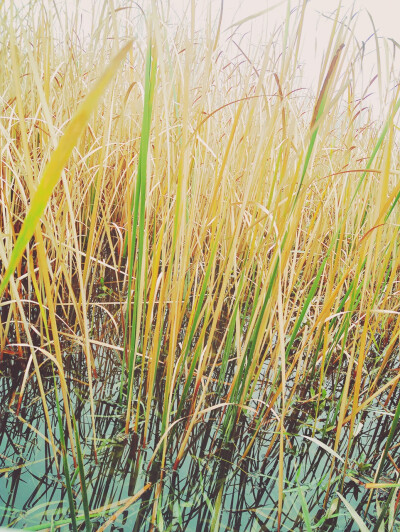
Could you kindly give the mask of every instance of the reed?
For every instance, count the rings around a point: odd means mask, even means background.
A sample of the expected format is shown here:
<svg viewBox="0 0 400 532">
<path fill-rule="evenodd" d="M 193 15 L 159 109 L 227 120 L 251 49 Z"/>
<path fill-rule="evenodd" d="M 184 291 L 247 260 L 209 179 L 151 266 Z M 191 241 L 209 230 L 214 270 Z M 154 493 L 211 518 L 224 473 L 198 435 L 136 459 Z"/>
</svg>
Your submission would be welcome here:
<svg viewBox="0 0 400 532">
<path fill-rule="evenodd" d="M 398 401 L 399 279 L 400 167 L 397 132 L 400 89 L 386 90 L 386 117 L 374 120 L 359 80 L 363 55 L 354 36 L 355 19 L 336 11 L 316 93 L 306 92 L 297 74 L 307 7 L 304 1 L 288 13 L 281 29 L 251 53 L 212 25 L 211 12 L 204 32 L 195 32 L 196 4 L 192 0 L 190 15 L 171 31 L 155 1 L 146 16 L 143 34 L 131 41 L 131 17 L 144 17 L 137 9 L 113 8 L 113 2 L 104 2 L 89 38 L 81 45 L 76 19 L 57 36 L 50 17 L 61 15 L 33 1 L 26 19 L 1 5 L 2 45 L 1 189 L 0 210 L 1 311 L 0 340 L 2 362 L 26 361 L 23 383 L 17 390 L 18 408 L 13 411 L 13 396 L 8 409 L 18 416 L 27 389 L 37 385 L 46 421 L 46 431 L 57 467 L 61 455 L 70 510 L 69 517 L 55 522 L 92 529 L 91 520 L 102 514 L 107 527 L 132 504 L 152 492 L 149 528 L 163 526 L 165 478 L 190 455 L 199 425 L 212 418 L 215 429 L 209 440 L 208 455 L 233 441 L 240 423 L 249 428 L 237 468 L 251 455 L 266 427 L 272 432 L 262 462 L 274 455 L 277 465 L 278 510 L 272 529 L 284 529 L 285 462 L 292 451 L 293 434 L 286 428 L 294 412 L 312 407 L 308 439 L 330 457 L 330 466 L 321 519 L 317 525 L 299 481 L 295 487 L 307 531 L 339 514 L 339 503 L 360 528 L 369 529 L 368 510 L 374 489 L 380 489 L 383 471 L 391 492 L 373 524 L 378 531 L 384 521 L 394 529 L 399 506 L 399 471 L 395 464 L 400 406 L 389 412 L 393 419 L 377 467 L 369 479 L 371 495 L 361 517 L 344 495 L 359 428 L 373 403 Z M 118 382 L 118 410 L 125 441 L 135 436 L 134 460 L 139 471 L 160 471 L 127 499 L 105 501 L 92 511 L 83 458 L 98 460 L 97 409 L 109 380 Z M 78 399 L 69 379 L 78 379 L 88 391 L 92 446 L 80 440 L 79 420 L 75 411 Z M 203 491 L 212 531 L 222 529 L 225 481 L 215 481 L 213 502 Z M 383 77 L 392 80 L 396 56 L 388 51 L 385 63 L 379 55 L 377 83 L 384 91 Z M 81 515 L 74 504 L 76 475 L 70 476 L 71 459 L 79 471 Z M 82 352 L 85 360 L 83 375 L 72 374 L 71 363 Z M 42 383 L 47 367 L 55 368 L 53 393 Z M 49 417 L 54 393 L 58 419 L 56 427 Z"/>
</svg>

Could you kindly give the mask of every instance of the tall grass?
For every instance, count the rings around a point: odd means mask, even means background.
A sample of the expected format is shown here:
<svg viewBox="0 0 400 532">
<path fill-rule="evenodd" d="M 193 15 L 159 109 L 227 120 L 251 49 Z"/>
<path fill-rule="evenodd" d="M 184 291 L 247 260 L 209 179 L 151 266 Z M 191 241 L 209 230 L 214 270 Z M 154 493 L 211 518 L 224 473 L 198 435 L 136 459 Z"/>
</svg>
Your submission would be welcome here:
<svg viewBox="0 0 400 532">
<path fill-rule="evenodd" d="M 288 13 L 282 28 L 253 55 L 209 23 L 203 33 L 195 32 L 195 2 L 190 15 L 175 31 L 168 30 L 155 4 L 147 15 L 146 35 L 129 43 L 128 10 L 112 10 L 112 3 L 104 3 L 101 24 L 82 47 L 75 28 L 65 28 L 60 42 L 52 33 L 51 12 L 32 2 L 33 16 L 20 21 L 17 14 L 2 7 L 2 76 L 0 241 L 1 281 L 0 349 L 4 354 L 27 359 L 25 387 L 32 361 L 57 465 L 61 453 L 68 484 L 72 520 L 76 522 L 66 458 L 67 446 L 78 461 L 87 530 L 90 520 L 78 427 L 72 425 L 65 346 L 85 354 L 87 373 L 80 378 L 88 385 L 92 415 L 93 452 L 96 457 L 96 383 L 108 377 L 96 358 L 97 348 L 108 350 L 111 365 L 121 370 L 120 403 L 123 407 L 126 433 L 134 432 L 145 448 L 154 410 L 159 410 L 161 429 L 153 458 L 161 460 L 153 507 L 153 524 L 157 523 L 162 500 L 163 478 L 167 468 L 177 469 L 189 450 L 196 425 L 212 413 L 223 439 L 228 442 L 238 421 L 246 416 L 252 433 L 242 458 L 248 455 L 262 427 L 270 423 L 275 431 L 266 457 L 279 444 L 279 529 L 285 483 L 283 465 L 290 441 L 285 418 L 308 397 L 315 405 L 311 439 L 317 443 L 333 431 L 331 479 L 339 467 L 343 487 L 356 427 L 373 400 L 394 395 L 400 375 L 391 369 L 397 356 L 400 325 L 398 288 L 399 276 L 400 170 L 396 136 L 399 89 L 390 85 L 388 116 L 375 121 L 363 97 L 358 99 L 361 52 L 352 32 L 355 21 L 336 12 L 315 95 L 305 90 L 297 73 L 307 3 Z M 54 434 L 48 414 L 48 397 L 42 386 L 43 367 L 53 362 L 62 395 L 59 434 Z M 395 439 L 398 407 L 374 481 L 377 485 Z M 110 333 L 95 329 L 90 321 L 95 307 L 104 311 Z M 99 279 L 111 280 L 108 305 L 99 299 Z M 223 483 L 213 511 L 212 528 L 219 529 Z M 339 445 L 347 428 L 348 453 L 338 461 Z M 322 437 L 318 428 L 322 410 L 328 410 Z M 399 492 L 394 468 L 392 499 Z M 61 415 L 67 420 L 68 438 L 64 437 Z"/>
</svg>

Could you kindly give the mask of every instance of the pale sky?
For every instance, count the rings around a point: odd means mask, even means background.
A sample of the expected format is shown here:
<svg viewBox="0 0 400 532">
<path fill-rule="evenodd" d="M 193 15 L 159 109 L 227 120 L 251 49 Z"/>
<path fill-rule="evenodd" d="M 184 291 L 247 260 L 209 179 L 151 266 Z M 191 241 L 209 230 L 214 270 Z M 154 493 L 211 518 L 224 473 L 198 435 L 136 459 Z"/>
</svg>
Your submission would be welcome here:
<svg viewBox="0 0 400 532">
<path fill-rule="evenodd" d="M 400 44 L 400 0 L 308 0 L 307 11 L 303 35 L 310 40 L 309 44 L 305 43 L 305 54 L 314 51 L 316 43 L 319 48 L 324 48 L 326 40 L 329 35 L 329 24 L 319 13 L 330 14 L 341 5 L 343 16 L 354 6 L 354 11 L 359 12 L 357 22 L 355 34 L 359 41 L 365 41 L 374 32 L 367 10 L 371 15 L 379 36 L 383 37 L 392 38 Z M 222 29 L 226 29 L 235 22 L 269 8 L 268 12 L 240 27 L 242 32 L 252 30 L 252 39 L 257 42 L 257 34 L 261 32 L 261 28 L 267 28 L 269 32 L 284 22 L 288 1 L 292 9 L 299 5 L 299 0 L 223 0 L 223 16 Z M 207 11 L 211 7 L 214 22 L 218 19 L 222 0 L 195 0 L 196 18 L 196 29 L 201 29 L 201 25 L 205 23 Z M 77 4 L 82 15 L 89 19 L 93 4 L 98 8 L 104 3 L 99 0 L 51 0 L 60 5 L 68 6 L 70 10 Z M 191 0 L 155 0 L 164 5 L 170 4 L 172 10 L 176 12 L 177 17 L 182 19 L 186 8 L 189 15 Z M 141 5 L 144 10 L 151 5 L 151 0 L 107 0 L 115 7 L 130 5 L 130 6 Z M 13 0 L 19 4 L 25 0 Z"/>
<path fill-rule="evenodd" d="M 354 3 L 356 10 L 368 10 L 371 14 L 374 20 L 376 27 L 380 34 L 400 40 L 400 0 L 356 0 L 354 1 L 344 0 L 341 2 L 344 11 L 350 8 Z M 259 12 L 267 7 L 271 7 L 281 2 L 277 0 L 224 0 L 224 8 L 227 13 L 227 17 L 237 11 L 236 18 L 241 19 L 253 13 Z M 309 0 L 308 11 L 331 12 L 339 6 L 339 0 Z M 270 11 L 267 16 L 271 19 L 271 22 L 277 22 L 284 17 L 287 3 L 286 0 L 282 5 Z M 368 33 L 371 29 L 370 22 L 368 16 L 362 16 L 361 23 L 360 32 Z M 206 5 L 211 2 L 212 4 L 219 5 L 220 0 L 203 0 L 196 2 L 197 6 Z M 187 0 L 171 0 L 171 5 L 174 5 L 181 10 L 183 5 L 187 4 Z M 298 2 L 291 0 L 291 7 L 295 7 Z"/>
<path fill-rule="evenodd" d="M 330 33 L 331 23 L 327 17 L 320 14 L 328 15 L 337 9 L 340 3 L 342 17 L 354 7 L 354 11 L 358 12 L 355 28 L 355 36 L 359 43 L 369 40 L 366 49 L 366 57 L 363 64 L 366 83 L 377 73 L 376 42 L 374 38 L 369 39 L 374 30 L 367 12 L 369 10 L 379 37 L 379 45 L 383 58 L 388 49 L 392 55 L 394 48 L 396 53 L 393 68 L 396 78 L 400 80 L 400 0 L 308 0 L 302 38 L 302 50 L 301 61 L 305 86 L 315 87 L 315 79 L 319 74 L 322 55 L 327 46 Z M 299 0 L 223 0 L 223 15 L 221 39 L 228 38 L 234 30 L 227 30 L 232 24 L 252 15 L 269 8 L 268 12 L 240 26 L 239 32 L 246 35 L 243 42 L 251 36 L 252 43 L 259 44 L 263 31 L 269 33 L 283 24 L 289 1 L 292 9 L 299 7 Z M 42 0 L 50 5 L 54 4 L 71 15 L 77 6 L 80 17 L 82 30 L 87 34 L 90 30 L 93 8 L 98 12 L 103 4 L 103 0 Z M 200 30 L 206 22 L 207 12 L 211 9 L 213 24 L 218 22 L 221 5 L 221 0 L 195 0 L 195 10 L 196 30 Z M 164 6 L 168 4 L 176 14 L 177 19 L 182 19 L 187 8 L 187 20 L 189 20 L 191 0 L 154 0 Z M 152 0 L 107 0 L 114 8 L 129 6 L 139 14 L 138 4 L 146 11 L 150 7 Z M 18 8 L 32 4 L 31 0 L 5 0 L 6 6 L 11 3 Z M 383 39 L 383 37 L 390 38 L 399 43 L 397 48 L 392 40 Z M 117 16 L 125 16 L 126 10 L 121 10 Z M 139 15 L 136 19 L 136 27 L 138 29 Z M 173 22 L 172 13 L 169 18 L 169 22 Z M 375 106 L 379 95 L 375 95 Z M 131 30 L 135 31 L 134 23 Z M 386 70 L 388 65 L 384 63 Z"/>
<path fill-rule="evenodd" d="M 400 0 L 355 0 L 354 3 L 356 10 L 368 10 L 371 14 L 378 30 L 381 34 L 386 36 L 400 39 Z M 224 0 L 224 4 L 225 20 L 227 24 L 232 23 L 230 19 L 239 20 L 247 16 L 278 4 L 282 4 L 281 0 Z M 339 0 L 309 0 L 308 10 L 313 11 L 330 12 L 336 9 L 339 5 Z M 284 17 L 287 4 L 285 0 L 282 5 L 271 10 L 267 15 L 273 26 L 273 22 L 278 22 Z M 221 5 L 221 0 L 196 0 L 196 9 L 200 11 L 211 4 L 217 8 Z M 189 0 L 170 0 L 171 6 L 175 8 L 178 12 L 183 12 L 185 6 L 187 6 Z M 342 4 L 344 11 L 353 5 L 353 0 L 342 0 Z M 369 31 L 370 27 L 368 16 L 364 16 L 362 21 L 365 31 Z M 298 2 L 291 0 L 291 7 L 295 7 Z M 147 2 L 141 2 L 143 6 Z"/>
<path fill-rule="evenodd" d="M 391 37 L 400 43 L 400 0 L 308 0 L 308 13 L 317 12 L 328 13 L 334 11 L 341 3 L 344 12 L 354 4 L 356 10 L 365 12 L 361 14 L 358 29 L 360 38 L 364 37 L 371 32 L 371 23 L 365 11 L 367 10 L 371 13 L 378 31 L 381 36 Z M 223 27 L 227 27 L 234 22 L 271 7 L 268 14 L 258 19 L 264 23 L 267 19 L 268 27 L 273 27 L 284 19 L 287 3 L 289 1 L 292 8 L 296 7 L 300 2 L 296 0 L 222 0 L 224 8 Z M 77 5 L 83 17 L 88 16 L 94 5 L 98 10 L 105 0 L 42 0 L 36 4 L 46 3 L 50 5 L 54 4 L 72 12 Z M 201 24 L 202 16 L 210 5 L 217 17 L 221 4 L 221 0 L 195 0 L 196 12 L 198 19 L 198 24 Z M 180 18 L 192 0 L 155 0 L 166 5 L 168 2 Z M 146 12 L 146 7 L 150 5 L 152 0 L 107 0 L 113 7 L 141 5 Z M 32 0 L 5 0 L 6 7 L 12 4 L 18 9 L 32 4 Z M 310 16 L 308 21 L 309 27 L 307 31 L 315 32 L 314 17 Z"/>
<path fill-rule="evenodd" d="M 370 16 L 372 17 L 377 32 L 383 67 L 381 71 L 385 73 L 385 48 L 391 52 L 396 49 L 394 64 L 395 77 L 400 80 L 400 0 L 308 0 L 307 8 L 302 37 L 302 52 L 301 56 L 304 86 L 315 88 L 320 69 L 322 54 L 326 49 L 330 35 L 331 21 L 320 14 L 329 15 L 341 6 L 341 18 L 350 13 L 353 6 L 353 12 L 357 12 L 354 34 L 359 43 L 368 41 L 363 66 L 365 78 L 363 82 L 364 87 L 377 72 L 376 40 L 371 37 L 374 31 Z M 289 1 L 292 9 L 300 5 L 298 0 L 224 0 L 222 29 L 227 28 L 238 21 L 269 8 L 268 12 L 240 26 L 240 32 L 251 32 L 251 38 L 256 43 L 264 28 L 269 32 L 284 22 Z M 221 4 L 221 0 L 196 0 L 196 28 L 200 29 L 201 24 L 210 5 L 216 22 Z M 190 4 L 190 0 L 170 0 L 170 4 L 177 12 L 179 17 L 185 9 Z M 379 113 L 380 101 L 376 82 L 372 88 L 375 93 L 369 97 L 369 102 Z M 382 74 L 382 85 L 385 85 L 385 74 Z M 394 39 L 398 44 L 397 48 L 392 41 L 387 39 Z M 227 31 L 221 34 L 227 36 L 231 32 Z M 142 5 L 147 3 L 143 0 Z"/>
<path fill-rule="evenodd" d="M 344 12 L 354 4 L 356 11 L 368 10 L 371 14 L 380 35 L 393 38 L 400 41 L 400 0 L 341 0 L 308 0 L 308 11 L 329 13 L 336 9 L 341 2 Z M 273 7 L 263 19 L 267 19 L 271 27 L 281 22 L 285 15 L 287 0 L 223 0 L 224 10 L 223 26 L 226 27 L 236 21 L 266 9 Z M 71 11 L 78 3 L 80 11 L 88 13 L 94 4 L 98 7 L 104 2 L 100 0 L 53 0 L 59 6 L 65 6 Z M 195 0 L 196 15 L 200 24 L 202 18 L 201 14 L 205 12 L 210 5 L 217 16 L 222 0 Z M 190 4 L 190 0 L 155 0 L 164 4 L 170 3 L 171 7 L 180 17 L 184 12 L 186 7 Z M 138 0 L 134 2 L 130 0 L 108 0 L 116 7 L 136 4 L 142 6 L 144 10 L 151 4 L 151 0 Z M 361 35 L 371 31 L 371 23 L 365 12 L 360 18 L 359 30 Z M 6 0 L 6 4 L 11 2 L 18 6 L 27 5 L 31 0 Z M 298 5 L 298 0 L 289 0 L 292 8 Z M 310 20 L 310 30 L 314 29 Z M 48 0 L 50 4 L 54 2 Z"/>
</svg>

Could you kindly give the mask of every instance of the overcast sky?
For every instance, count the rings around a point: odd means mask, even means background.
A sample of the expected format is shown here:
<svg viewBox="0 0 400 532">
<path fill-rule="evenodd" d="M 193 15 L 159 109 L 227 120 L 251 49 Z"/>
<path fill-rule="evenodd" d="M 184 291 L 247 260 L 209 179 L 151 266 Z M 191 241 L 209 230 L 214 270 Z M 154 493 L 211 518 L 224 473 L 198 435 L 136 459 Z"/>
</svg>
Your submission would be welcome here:
<svg viewBox="0 0 400 532">
<path fill-rule="evenodd" d="M 319 74 L 322 54 L 327 48 L 332 22 L 324 15 L 328 15 L 341 6 L 341 18 L 352 11 L 357 13 L 354 33 L 359 43 L 369 40 L 366 49 L 367 53 L 364 62 L 365 85 L 377 73 L 376 42 L 374 38 L 369 39 L 374 31 L 371 19 L 372 17 L 378 36 L 394 39 L 399 45 L 396 50 L 395 77 L 400 78 L 400 0 L 309 0 L 308 2 L 302 37 L 303 42 L 301 59 L 303 67 L 304 85 L 314 88 Z M 291 9 L 299 6 L 300 2 L 295 0 L 223 0 L 223 19 L 222 28 L 227 28 L 233 23 L 269 8 L 268 12 L 254 19 L 240 27 L 241 31 L 251 33 L 251 39 L 257 42 L 263 30 L 271 31 L 283 23 L 289 1 Z M 196 25 L 199 30 L 210 5 L 217 19 L 222 0 L 196 0 Z M 175 9 L 179 17 L 183 15 L 186 7 L 190 4 L 190 0 L 170 0 L 171 7 Z M 372 90 L 377 91 L 368 100 L 377 110 L 380 101 L 376 83 Z M 384 54 L 384 39 L 379 39 L 381 53 Z M 391 51 L 395 48 L 392 41 L 386 41 L 391 45 L 387 48 Z M 229 35 L 229 31 L 222 34 Z M 385 82 L 384 75 L 381 82 Z"/>
<path fill-rule="evenodd" d="M 302 38 L 302 53 L 301 60 L 305 85 L 313 88 L 319 73 L 322 55 L 327 46 L 330 33 L 331 23 L 327 17 L 320 14 L 329 15 L 341 5 L 342 16 L 350 12 L 352 5 L 358 14 L 356 19 L 355 36 L 360 43 L 367 40 L 373 33 L 373 27 L 367 11 L 369 11 L 379 36 L 394 39 L 399 45 L 396 51 L 394 66 L 395 77 L 400 80 L 400 0 L 308 0 Z M 263 32 L 271 32 L 284 22 L 288 3 L 292 9 L 300 5 L 300 0 L 223 0 L 222 39 L 227 38 L 233 31 L 228 29 L 232 24 L 264 10 L 269 9 L 266 13 L 240 26 L 240 32 L 251 38 L 254 43 L 258 44 Z M 55 4 L 72 14 L 76 5 L 80 14 L 81 30 L 87 34 L 90 30 L 93 9 L 100 10 L 104 0 L 42 0 L 51 4 Z M 196 29 L 201 30 L 202 25 L 206 23 L 207 11 L 211 9 L 214 23 L 218 20 L 221 7 L 221 0 L 195 0 Z M 369 39 L 367 47 L 367 56 L 364 62 L 364 71 L 367 83 L 377 73 L 375 45 L 375 39 Z M 189 17 L 191 0 L 155 0 L 164 5 L 169 3 L 178 20 L 184 18 L 186 9 Z M 151 0 L 105 0 L 116 8 L 129 5 L 138 12 L 137 5 L 142 6 L 145 12 L 151 4 Z M 18 8 L 32 4 L 32 0 L 5 0 L 5 5 L 12 3 Z M 386 41 L 391 45 L 387 48 L 391 51 L 395 48 L 392 41 Z M 384 39 L 380 39 L 380 48 L 384 51 Z M 124 16 L 125 11 L 120 11 L 118 16 Z M 379 101 L 376 94 L 375 102 Z M 173 22 L 172 15 L 169 22 Z"/>
<path fill-rule="evenodd" d="M 376 27 L 380 34 L 400 41 L 400 0 L 341 0 L 308 0 L 308 12 L 331 12 L 337 8 L 340 3 L 343 7 L 343 12 L 354 4 L 356 11 L 368 10 L 373 17 Z M 233 22 L 268 8 L 272 8 L 263 20 L 267 19 L 269 25 L 273 26 L 280 23 L 285 15 L 287 0 L 223 0 L 224 14 L 223 26 L 227 27 Z M 89 12 L 94 4 L 98 6 L 102 5 L 102 0 L 47 0 L 51 3 L 67 6 L 71 10 L 77 2 L 81 10 Z M 216 14 L 219 10 L 222 0 L 195 0 L 196 12 L 199 16 L 198 22 L 201 23 L 201 13 L 206 11 L 208 6 L 212 6 Z M 190 4 L 190 0 L 157 0 L 158 2 L 169 3 L 180 17 L 184 12 L 186 7 Z M 138 4 L 144 7 L 151 4 L 151 0 L 112 0 L 113 6 Z M 365 35 L 371 31 L 371 23 L 365 12 L 360 18 L 359 33 Z M 30 0 L 6 0 L 6 3 L 12 2 L 19 6 L 30 3 Z M 299 4 L 298 0 L 290 0 L 291 8 Z M 310 20 L 310 32 L 315 29 Z"/>
<path fill-rule="evenodd" d="M 349 9 L 354 3 L 356 10 L 368 10 L 371 14 L 377 28 L 381 34 L 390 37 L 400 39 L 400 0 L 354 0 L 343 0 L 341 4 L 344 10 Z M 271 8 L 277 4 L 282 4 L 270 10 L 267 17 L 272 25 L 281 21 L 285 14 L 287 2 L 278 0 L 224 0 L 224 21 L 225 25 L 229 25 L 234 19 L 241 19 L 251 14 L 259 12 L 269 7 Z M 335 9 L 339 6 L 339 0 L 309 0 L 308 10 L 323 12 L 329 12 Z M 196 7 L 199 12 L 210 4 L 213 4 L 218 9 L 222 0 L 196 0 Z M 184 7 L 188 5 L 188 0 L 170 0 L 171 5 L 180 13 L 184 12 Z M 363 16 L 360 29 L 361 33 L 370 31 L 371 27 L 370 22 L 367 16 Z M 299 3 L 295 0 L 291 0 L 291 6 L 294 7 Z"/>
<path fill-rule="evenodd" d="M 400 0 L 356 0 L 354 3 L 356 10 L 368 10 L 371 14 L 377 28 L 381 34 L 400 40 Z M 224 8 L 227 19 L 236 12 L 236 18 L 242 18 L 250 14 L 258 12 L 266 8 L 281 3 L 277 0 L 224 0 Z M 339 6 L 339 0 L 310 0 L 308 7 L 309 11 L 329 12 L 335 9 Z M 278 21 L 284 17 L 287 4 L 285 0 L 282 5 L 271 10 L 268 14 L 271 24 Z M 362 16 L 359 29 L 361 33 L 365 32 L 365 34 L 371 31 L 371 25 L 368 16 Z M 182 10 L 182 6 L 187 4 L 187 0 L 171 0 L 171 4 Z M 212 4 L 220 5 L 220 0 L 204 0 L 196 2 L 197 6 L 206 5 L 211 1 Z M 344 10 L 348 9 L 353 5 L 353 1 L 343 0 L 341 3 Z M 297 2 L 292 0 L 291 7 L 297 5 Z"/>
</svg>

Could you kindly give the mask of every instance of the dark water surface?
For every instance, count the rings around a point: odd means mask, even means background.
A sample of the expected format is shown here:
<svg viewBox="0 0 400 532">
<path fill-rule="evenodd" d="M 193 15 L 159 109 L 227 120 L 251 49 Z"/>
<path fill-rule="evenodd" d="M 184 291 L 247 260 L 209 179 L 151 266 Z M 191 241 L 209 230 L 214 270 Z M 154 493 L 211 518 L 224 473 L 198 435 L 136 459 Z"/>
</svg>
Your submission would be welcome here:
<svg viewBox="0 0 400 532">
<path fill-rule="evenodd" d="M 241 415 L 228 442 L 221 438 L 221 408 L 207 413 L 195 427 L 188 444 L 187 453 L 175 472 L 173 468 L 186 422 L 178 422 L 168 441 L 167 460 L 156 515 L 157 530 L 206 531 L 212 530 L 251 531 L 277 530 L 278 492 L 279 436 L 266 455 L 276 431 L 274 416 L 263 425 L 247 457 L 241 458 L 254 433 L 253 416 L 245 413 Z M 338 458 L 331 473 L 332 456 L 329 451 L 334 445 L 335 432 L 329 426 L 340 396 L 332 396 L 332 386 L 327 382 L 326 400 L 322 401 L 314 434 L 315 401 L 307 401 L 311 394 L 309 389 L 293 405 L 286 418 L 286 439 L 284 465 L 284 492 L 282 530 L 332 530 L 344 531 L 359 530 L 344 505 L 337 506 L 337 493 L 343 484 L 342 494 L 360 515 L 371 530 L 390 490 L 376 490 L 366 515 L 367 502 L 371 491 L 363 485 L 372 481 L 388 434 L 400 393 L 399 386 L 386 406 L 384 393 L 357 421 L 356 434 L 348 459 L 347 475 L 343 476 L 343 463 Z M 115 353 L 99 347 L 95 354 L 100 371 L 94 386 L 98 456 L 98 464 L 94 459 L 89 400 L 84 356 L 65 347 L 65 359 L 67 383 L 79 430 L 90 510 L 95 510 L 133 495 L 151 481 L 152 487 L 118 517 L 108 530 L 129 531 L 150 530 L 156 491 L 160 482 L 160 452 L 149 468 L 149 461 L 161 436 L 162 396 L 155 398 L 148 443 L 144 450 L 140 442 L 143 419 L 139 425 L 138 434 L 124 434 L 125 408 L 119 405 L 120 381 L 120 363 Z M 51 447 L 42 436 L 49 437 L 42 404 L 34 375 L 28 382 L 19 417 L 15 415 L 16 401 L 8 408 L 14 392 L 19 389 L 26 363 L 13 356 L 5 356 L 1 365 L 0 385 L 0 526 L 36 530 L 53 529 L 60 524 L 63 531 L 70 529 L 68 500 L 64 475 L 58 476 Z M 43 368 L 43 378 L 56 444 L 60 446 L 52 370 L 47 362 Z M 387 461 L 379 481 L 395 482 L 393 462 L 400 465 L 399 431 L 390 452 L 393 463 Z M 82 498 L 79 477 L 77 473 L 72 480 L 79 522 L 84 530 Z M 338 453 L 342 460 L 346 455 L 349 427 L 348 423 L 343 429 Z M 97 529 L 117 510 L 117 506 L 106 515 L 92 516 L 93 530 Z M 269 383 L 262 383 L 257 387 L 251 406 L 256 409 L 262 390 Z M 220 507 L 220 520 L 212 522 L 212 517 Z M 69 454 L 70 475 L 74 475 L 73 460 Z M 161 372 L 157 385 L 161 390 L 163 377 Z M 337 390 L 343 389 L 340 381 Z"/>
</svg>

